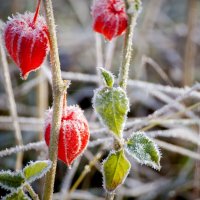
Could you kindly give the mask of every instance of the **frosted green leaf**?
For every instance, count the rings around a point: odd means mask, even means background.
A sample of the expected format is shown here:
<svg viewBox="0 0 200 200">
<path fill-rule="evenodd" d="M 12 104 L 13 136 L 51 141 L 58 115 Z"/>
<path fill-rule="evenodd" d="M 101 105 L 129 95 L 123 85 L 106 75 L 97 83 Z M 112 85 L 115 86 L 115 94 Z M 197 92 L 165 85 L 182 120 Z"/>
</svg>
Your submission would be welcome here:
<svg viewBox="0 0 200 200">
<path fill-rule="evenodd" d="M 20 189 L 20 190 L 14 193 L 8 195 L 3 198 L 2 200 L 32 200 L 23 192 L 24 191 Z"/>
<path fill-rule="evenodd" d="M 99 70 L 102 78 L 106 86 L 111 87 L 113 87 L 114 82 L 114 78 L 113 74 L 109 71 L 108 71 L 101 67 L 99 67 Z"/>
<path fill-rule="evenodd" d="M 113 132 L 116 136 L 120 138 L 122 137 L 122 133 L 124 126 L 126 118 L 127 113 L 129 109 L 129 103 L 128 99 L 124 90 L 119 87 L 117 88 L 113 88 L 105 87 L 103 88 L 95 91 L 95 95 L 93 101 L 93 105 L 95 110 L 103 124 L 109 128 L 109 130 Z"/>
<path fill-rule="evenodd" d="M 21 172 L 13 173 L 15 172 L 5 171 L 1 171 L 0 174 L 0 186 L 5 189 L 8 190 L 14 190 L 20 187 L 24 182 L 25 181 L 23 176 Z"/>
<path fill-rule="evenodd" d="M 50 160 L 46 160 L 44 161 L 40 161 L 32 162 L 27 166 L 23 169 L 23 171 L 25 178 L 28 182 L 33 182 L 35 180 L 40 178 L 45 175 L 48 170 L 50 169 L 52 162 Z"/>
<path fill-rule="evenodd" d="M 124 151 L 122 150 L 116 152 L 112 152 L 104 162 L 103 165 L 103 172 L 104 186 L 107 191 L 114 191 L 117 187 L 123 183 L 127 176 L 129 172 L 131 165 L 130 163 L 125 156 Z"/>
<path fill-rule="evenodd" d="M 128 139 L 126 147 L 127 152 L 140 163 L 143 164 L 153 167 L 155 169 L 160 170 L 160 158 L 161 156 L 157 146 L 154 142 L 143 133 L 141 132 L 139 132 L 134 134 Z"/>
</svg>

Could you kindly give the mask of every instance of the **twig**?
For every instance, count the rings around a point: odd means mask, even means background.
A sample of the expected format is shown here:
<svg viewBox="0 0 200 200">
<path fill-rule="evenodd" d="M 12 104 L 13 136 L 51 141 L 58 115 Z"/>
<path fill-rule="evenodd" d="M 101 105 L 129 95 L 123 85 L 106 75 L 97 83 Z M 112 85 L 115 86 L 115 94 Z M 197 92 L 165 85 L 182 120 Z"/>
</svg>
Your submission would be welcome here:
<svg viewBox="0 0 200 200">
<path fill-rule="evenodd" d="M 17 145 L 22 145 L 23 143 L 23 141 L 20 128 L 18 121 L 18 118 L 16 105 L 13 92 L 11 80 L 9 72 L 9 69 L 6 57 L 5 51 L 4 51 L 2 38 L 0 36 L 0 50 L 2 66 L 4 79 L 5 81 L 5 89 L 8 97 L 9 109 L 12 119 L 15 132 L 15 140 Z M 16 166 L 15 165 L 16 170 L 22 169 L 21 168 L 23 159 L 23 155 L 22 153 L 18 153 L 17 155 Z"/>
<path fill-rule="evenodd" d="M 195 28 L 196 28 L 198 20 L 198 12 L 199 14 L 198 8 L 199 4 L 198 0 L 191 0 L 189 1 L 188 2 L 188 32 L 185 49 L 184 63 L 184 67 L 183 74 L 184 75 L 183 80 L 183 85 L 192 85 L 194 81 L 195 71 L 195 61 L 197 49 L 196 43 L 193 40 Z"/>
<path fill-rule="evenodd" d="M 136 88 L 143 89 L 146 91 L 158 90 L 171 95 L 176 96 L 183 95 L 187 93 L 188 92 L 190 92 L 188 95 L 188 98 L 200 99 L 200 92 L 194 91 L 194 90 L 191 92 L 190 93 L 191 88 L 189 87 L 180 88 L 176 87 L 166 86 L 158 84 L 151 83 L 143 81 L 133 80 L 129 79 L 128 81 L 128 85 L 131 89 Z M 82 82 L 93 83 L 98 84 L 99 80 L 98 76 L 96 75 L 80 73 L 68 72 L 62 72 L 62 77 L 67 80 L 78 81 Z M 50 70 L 46 67 L 48 66 L 43 66 L 43 71 L 45 71 L 45 75 L 50 79 Z M 199 87 L 200 89 L 200 86 L 198 83 Z"/>
<path fill-rule="evenodd" d="M 10 149 L 7 149 L 0 151 L 0 158 L 3 157 L 18 153 L 18 152 L 22 152 L 32 150 L 45 150 L 43 149 L 47 146 L 46 145 L 44 141 L 39 141 L 41 142 L 30 143 L 26 145 L 21 145 L 9 148 Z"/>
<path fill-rule="evenodd" d="M 162 141 L 155 139 L 153 139 L 157 145 L 169 151 L 181 154 L 182 155 L 190 157 L 197 160 L 200 160 L 200 155 L 197 153 L 181 147 L 175 145 Z"/>
<path fill-rule="evenodd" d="M 151 66 L 160 76 L 165 82 L 171 86 L 173 86 L 173 84 L 169 77 L 168 76 L 163 69 L 159 66 L 157 62 L 151 58 L 146 56 L 142 56 L 142 64 L 141 68 L 145 67 L 146 64 L 150 64 L 148 65 Z"/>
<path fill-rule="evenodd" d="M 73 186 L 72 187 L 69 192 L 70 194 L 73 193 L 73 192 L 79 185 L 86 175 L 86 174 L 90 172 L 91 169 L 100 158 L 101 158 L 103 154 L 104 153 L 100 152 L 99 153 L 98 152 L 92 161 L 91 160 L 89 164 L 84 167 L 84 169 L 81 174 L 77 179 Z"/>
<path fill-rule="evenodd" d="M 171 98 L 163 93 L 159 91 L 151 91 L 151 94 L 157 98 L 164 102 L 172 105 L 173 107 L 174 108 L 179 111 L 183 110 L 187 110 L 186 109 L 185 105 L 182 104 L 177 101 L 173 101 L 175 100 Z M 185 115 L 190 118 L 197 119 L 198 117 L 191 111 L 189 110 L 185 112 Z"/>
</svg>

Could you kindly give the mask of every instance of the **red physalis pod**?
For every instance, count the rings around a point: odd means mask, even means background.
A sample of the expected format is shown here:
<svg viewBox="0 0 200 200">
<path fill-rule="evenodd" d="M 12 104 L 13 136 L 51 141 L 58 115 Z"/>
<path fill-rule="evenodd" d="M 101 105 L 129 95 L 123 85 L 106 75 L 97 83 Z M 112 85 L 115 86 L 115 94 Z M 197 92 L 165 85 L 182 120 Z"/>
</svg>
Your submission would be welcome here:
<svg viewBox="0 0 200 200">
<path fill-rule="evenodd" d="M 48 29 L 44 18 L 43 17 L 33 13 L 27 13 L 23 14 L 18 14 L 9 19 L 4 28 L 3 35 L 5 46 L 9 54 L 21 71 L 22 76 L 25 80 L 29 73 L 38 69 L 43 62 L 49 50 Z"/>
<path fill-rule="evenodd" d="M 125 5 L 123 0 L 96 0 L 92 8 L 93 26 L 93 30 L 102 34 L 103 34 L 106 39 L 110 40 L 115 37 L 121 35 L 126 30 L 128 22 L 128 18 L 125 9 Z"/>
<path fill-rule="evenodd" d="M 58 158 L 68 165 L 69 167 L 75 159 L 83 152 L 86 147 L 88 143 L 90 134 L 89 135 L 89 130 L 88 123 L 84 115 L 82 110 L 77 106 L 67 106 L 63 108 L 63 113 L 61 121 L 61 126 L 59 135 L 58 148 Z M 51 108 L 47 113 L 45 121 L 45 140 L 47 145 L 49 146 L 50 142 L 50 137 L 52 118 L 52 116 L 53 112 Z"/>
</svg>

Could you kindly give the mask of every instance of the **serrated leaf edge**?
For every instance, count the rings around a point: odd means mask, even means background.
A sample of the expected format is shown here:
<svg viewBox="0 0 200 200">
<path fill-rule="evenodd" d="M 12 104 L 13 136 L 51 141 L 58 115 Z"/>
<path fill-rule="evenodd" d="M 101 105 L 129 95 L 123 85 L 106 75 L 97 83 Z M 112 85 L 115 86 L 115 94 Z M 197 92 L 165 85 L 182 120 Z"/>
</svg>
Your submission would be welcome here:
<svg viewBox="0 0 200 200">
<path fill-rule="evenodd" d="M 32 164 L 35 164 L 39 162 L 46 162 L 47 163 L 47 167 L 46 167 L 44 171 L 43 169 L 43 173 L 41 173 L 38 175 L 32 177 L 27 180 L 25 176 L 25 174 L 24 177 L 26 181 L 26 182 L 31 183 L 38 179 L 39 179 L 45 175 L 49 170 L 51 168 L 52 162 L 51 160 L 45 160 L 43 161 L 37 161 L 33 162 L 35 161 L 30 161 L 23 169 L 23 174 L 24 174 L 24 170 L 29 166 Z"/>
<path fill-rule="evenodd" d="M 124 177 L 121 183 L 121 184 L 118 185 L 115 189 L 115 190 L 110 191 L 106 189 L 106 184 L 104 179 L 105 175 L 104 170 L 103 170 L 105 162 L 106 162 L 111 154 L 115 154 L 120 151 L 124 151 L 121 149 L 117 151 L 113 150 L 111 150 L 109 154 L 106 159 L 105 158 L 102 162 L 101 169 L 101 171 L 103 175 L 103 180 L 102 178 L 103 183 L 102 185 L 105 191 L 109 193 L 111 193 L 115 192 L 116 189 L 122 185 L 123 185 L 123 184 L 127 177 L 130 171 L 131 167 L 131 165 L 129 161 L 130 166 L 128 171 L 127 172 L 127 173 Z M 127 157 L 126 159 L 128 160 Z"/>
<path fill-rule="evenodd" d="M 18 190 L 19 189 L 23 187 L 24 183 L 19 187 L 18 188 L 10 187 L 5 185 L 0 182 L 0 186 L 4 189 L 8 191 L 12 191 L 10 192 L 14 191 L 13 192 Z M 3 172 L 4 173 L 8 173 L 13 176 L 20 174 L 21 174 L 24 179 L 25 182 L 25 178 L 24 175 L 21 170 L 16 172 L 13 172 L 9 170 L 6 171 L 2 170 L 1 169 L 0 174 Z"/>
<path fill-rule="evenodd" d="M 12 192 L 5 196 L 0 199 L 2 200 L 6 200 L 6 198 L 10 197 L 15 193 L 16 193 L 21 189 L 22 189 L 23 193 L 24 192 L 22 188 L 19 188 L 20 189 L 16 189 L 18 190 Z M 32 199 L 27 195 L 24 193 L 27 199 L 30 200 Z"/>
<path fill-rule="evenodd" d="M 126 143 L 125 149 L 128 154 L 132 157 L 139 163 L 142 165 L 145 165 L 151 167 L 156 170 L 160 171 L 161 167 L 159 163 L 159 165 L 153 161 L 151 162 L 145 161 L 141 162 L 141 160 L 140 160 L 135 156 L 132 154 L 131 153 L 127 147 L 127 145 Z M 127 143 L 128 141 L 128 140 L 132 138 L 133 136 L 137 134 L 141 134 L 147 137 L 149 141 L 153 142 L 155 149 L 158 151 L 159 155 L 159 162 L 160 164 L 160 160 L 162 156 L 159 146 L 150 138 L 147 136 L 145 132 L 137 132 L 133 134 L 129 137 L 128 136 Z"/>
<path fill-rule="evenodd" d="M 104 127 L 108 129 L 110 133 L 112 133 L 113 136 L 117 139 L 122 138 L 122 133 L 124 129 L 126 121 L 127 121 L 127 114 L 130 110 L 130 106 L 128 97 L 127 96 L 126 94 L 126 98 L 128 101 L 128 110 L 126 112 L 126 116 L 124 118 L 124 122 L 122 124 L 122 128 L 121 128 L 119 136 L 111 130 L 109 128 L 104 122 L 102 117 L 101 116 L 96 110 L 95 105 L 94 107 L 95 103 L 95 100 L 98 92 L 102 90 L 103 89 L 108 88 L 110 87 L 106 87 L 102 86 L 104 87 L 100 87 L 94 90 L 94 95 L 92 99 L 92 106 L 95 112 L 95 113 L 100 121 Z M 114 88 L 119 89 L 124 92 L 124 90 L 120 87 L 116 87 Z"/>
</svg>

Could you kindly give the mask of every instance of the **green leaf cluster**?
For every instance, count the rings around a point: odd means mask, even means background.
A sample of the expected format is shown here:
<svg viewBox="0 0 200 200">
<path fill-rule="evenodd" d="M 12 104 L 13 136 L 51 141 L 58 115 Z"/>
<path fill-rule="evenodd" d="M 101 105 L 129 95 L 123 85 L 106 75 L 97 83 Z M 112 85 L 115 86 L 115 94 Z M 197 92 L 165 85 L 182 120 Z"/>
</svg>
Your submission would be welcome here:
<svg viewBox="0 0 200 200">
<path fill-rule="evenodd" d="M 0 186 L 5 189 L 11 191 L 11 193 L 3 198 L 5 200 L 26 200 L 31 199 L 24 193 L 23 188 L 26 184 L 29 184 L 45 175 L 46 173 L 50 168 L 52 164 L 50 160 L 45 160 L 47 161 L 41 161 L 31 162 L 21 171 L 17 172 L 5 171 L 1 171 L 0 174 Z"/>
<path fill-rule="evenodd" d="M 138 162 L 152 167 L 159 170 L 160 168 L 160 159 L 161 155 L 155 143 L 142 132 L 133 133 L 129 139 L 124 143 L 123 136 L 123 132 L 126 119 L 129 108 L 129 101 L 127 97 L 126 92 L 120 87 L 114 87 L 114 77 L 112 73 L 102 68 L 99 69 L 102 78 L 104 82 L 105 86 L 101 88 L 96 90 L 93 100 L 93 106 L 100 120 L 109 130 L 114 135 L 116 140 L 120 144 L 115 146 L 115 151 L 112 151 L 107 158 L 103 163 L 103 170 L 104 188 L 109 192 L 113 192 L 117 187 L 123 183 L 127 176 L 129 172 L 131 165 L 124 152 L 125 151 L 131 156 Z M 134 2 L 135 10 L 138 11 L 141 4 L 140 0 L 135 0 Z"/>
</svg>

